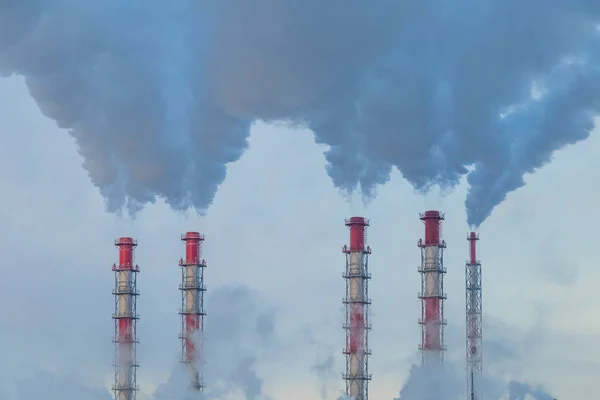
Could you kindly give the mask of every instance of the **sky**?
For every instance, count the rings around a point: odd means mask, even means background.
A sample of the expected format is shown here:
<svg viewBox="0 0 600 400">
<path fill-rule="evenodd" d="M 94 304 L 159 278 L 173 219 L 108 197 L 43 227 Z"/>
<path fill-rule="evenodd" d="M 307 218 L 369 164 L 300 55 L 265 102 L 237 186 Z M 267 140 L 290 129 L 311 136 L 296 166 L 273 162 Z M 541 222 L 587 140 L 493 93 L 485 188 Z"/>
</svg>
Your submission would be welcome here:
<svg viewBox="0 0 600 400">
<path fill-rule="evenodd" d="M 343 283 L 344 258 L 340 248 L 349 241 L 344 219 L 357 214 L 369 218 L 368 242 L 373 251 L 370 261 L 373 330 L 370 337 L 371 398 L 390 399 L 396 397 L 417 357 L 419 338 L 419 250 L 416 245 L 424 230 L 417 213 L 438 208 L 447 214 L 442 233 L 446 242 L 447 342 L 449 359 L 461 360 L 464 352 L 464 266 L 468 250 L 464 205 L 465 181 L 445 197 L 435 192 L 423 197 L 396 172 L 366 209 L 360 199 L 346 200 L 333 186 L 324 167 L 324 146 L 316 145 L 310 131 L 257 123 L 251 128 L 250 149 L 228 168 L 227 176 L 205 218 L 173 211 L 162 202 L 146 207 L 134 220 L 118 218 L 105 211 L 103 199 L 81 166 L 82 160 L 71 137 L 39 112 L 21 77 L 0 79 L 0 181 L 3 185 L 0 212 L 0 253 L 3 275 L 0 286 L 3 320 L 0 332 L 0 397 L 26 400 L 47 392 L 48 380 L 80 383 L 86 389 L 108 387 L 112 379 L 112 264 L 118 260 L 113 239 L 130 235 L 139 241 L 135 260 L 140 265 L 138 314 L 140 400 L 148 398 L 168 378 L 179 356 L 179 260 L 184 254 L 180 233 L 198 230 L 206 236 L 203 254 L 206 260 L 208 369 L 230 376 L 229 369 L 253 359 L 266 396 L 287 400 L 319 398 L 324 389 L 328 399 L 335 399 L 343 387 Z M 595 131 L 589 139 L 558 152 L 552 163 L 526 178 L 527 185 L 509 195 L 480 228 L 479 256 L 483 269 L 484 367 L 496 375 L 543 386 L 557 398 L 587 398 L 595 392 L 600 371 L 600 320 L 596 318 L 600 296 L 596 283 L 600 278 L 596 255 L 600 166 L 600 137 Z M 322 379 L 310 368 L 332 357 L 333 364 Z"/>
</svg>

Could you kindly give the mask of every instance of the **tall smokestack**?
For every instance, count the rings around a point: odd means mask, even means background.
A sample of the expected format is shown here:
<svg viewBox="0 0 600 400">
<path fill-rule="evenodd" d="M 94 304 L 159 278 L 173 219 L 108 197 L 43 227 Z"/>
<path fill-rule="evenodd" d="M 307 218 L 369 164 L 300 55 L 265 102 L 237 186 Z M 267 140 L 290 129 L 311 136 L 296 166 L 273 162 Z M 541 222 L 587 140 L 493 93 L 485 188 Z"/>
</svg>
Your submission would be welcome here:
<svg viewBox="0 0 600 400">
<path fill-rule="evenodd" d="M 441 238 L 441 222 L 445 216 L 438 211 L 427 211 L 419 216 L 425 225 L 425 239 L 420 239 L 418 245 L 421 250 L 421 265 L 419 269 L 421 276 L 421 290 L 420 295 L 422 310 L 420 324 L 422 329 L 420 350 L 422 354 L 422 365 L 443 365 L 444 341 L 443 330 L 446 323 L 444 319 L 443 304 L 446 296 L 443 290 L 443 278 L 446 271 L 443 265 L 443 254 L 446 244 Z"/>
<path fill-rule="evenodd" d="M 346 346 L 343 352 L 346 357 L 346 371 L 343 377 L 346 382 L 346 395 L 352 397 L 356 400 L 368 400 L 368 383 L 371 379 L 368 370 L 368 357 L 370 353 L 368 346 L 368 334 L 370 327 L 368 320 L 368 307 L 370 303 L 368 296 L 368 281 L 371 277 L 368 271 L 368 257 L 371 252 L 370 247 L 366 246 L 366 227 L 369 226 L 369 221 L 362 217 L 353 217 L 344 221 L 350 230 L 350 246 L 344 246 L 343 251 L 346 255 L 346 270 L 343 276 L 346 282 L 346 296 L 343 302 L 346 308 L 346 321 L 344 327 L 346 334 Z"/>
<path fill-rule="evenodd" d="M 115 299 L 115 306 L 113 317 L 115 328 L 113 341 L 115 345 L 115 360 L 114 364 L 115 370 L 114 383 L 112 388 L 115 400 L 135 400 L 138 389 L 136 381 L 137 360 L 136 355 L 137 336 L 136 331 L 136 323 L 138 319 L 136 301 L 138 295 L 137 286 L 137 274 L 139 270 L 138 266 L 134 264 L 134 249 L 137 245 L 136 241 L 129 237 L 123 237 L 115 241 L 115 245 L 119 250 L 119 264 L 113 264 L 112 269 L 115 273 L 115 286 L 113 292 Z"/>
<path fill-rule="evenodd" d="M 182 332 L 180 336 L 182 343 L 182 357 L 181 362 L 190 374 L 192 388 L 199 391 L 203 391 L 204 385 L 202 371 L 204 362 L 203 355 L 203 326 L 205 313 L 204 308 L 204 293 L 206 289 L 204 285 L 204 269 L 206 265 L 205 261 L 201 259 L 202 253 L 201 244 L 205 237 L 197 232 L 188 232 L 180 237 L 185 242 L 186 250 L 186 259 L 180 259 L 179 264 L 182 268 L 182 282 L 179 289 L 182 293 L 182 307 L 180 313 L 182 317 Z"/>
<path fill-rule="evenodd" d="M 466 349 L 467 371 L 467 391 L 473 400 L 482 400 L 481 378 L 482 370 L 482 298 L 481 265 L 477 258 L 476 244 L 479 239 L 479 235 L 473 231 L 467 237 L 470 247 L 470 256 L 466 266 L 465 274 L 466 292 Z"/>
</svg>

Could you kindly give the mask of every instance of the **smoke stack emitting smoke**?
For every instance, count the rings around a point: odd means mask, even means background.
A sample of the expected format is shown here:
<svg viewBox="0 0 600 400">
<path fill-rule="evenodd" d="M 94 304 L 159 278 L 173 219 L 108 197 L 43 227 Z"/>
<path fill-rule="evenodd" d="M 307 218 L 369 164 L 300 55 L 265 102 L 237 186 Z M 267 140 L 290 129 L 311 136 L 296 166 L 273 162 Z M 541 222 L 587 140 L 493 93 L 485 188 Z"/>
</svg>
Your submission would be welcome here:
<svg viewBox="0 0 600 400">
<path fill-rule="evenodd" d="M 377 186 L 387 181 L 393 165 L 419 190 L 425 191 L 434 184 L 452 188 L 466 174 L 470 185 L 466 203 L 469 225 L 479 226 L 508 193 L 524 185 L 523 176 L 549 162 L 553 152 L 589 136 L 600 101 L 600 77 L 597 65 L 600 5 L 596 0 L 540 0 L 390 1 L 368 2 L 357 0 L 254 1 L 224 0 L 161 2 L 46 0 L 1 0 L 0 5 L 0 75 L 22 74 L 42 112 L 75 137 L 92 182 L 100 189 L 110 211 L 119 212 L 124 206 L 132 213 L 159 197 L 181 211 L 191 206 L 204 213 L 226 175 L 226 164 L 238 160 L 246 148 L 250 125 L 255 120 L 284 120 L 312 128 L 318 142 L 332 146 L 325 154 L 333 184 L 346 192 L 360 189 L 367 198 L 374 195 Z"/>
</svg>

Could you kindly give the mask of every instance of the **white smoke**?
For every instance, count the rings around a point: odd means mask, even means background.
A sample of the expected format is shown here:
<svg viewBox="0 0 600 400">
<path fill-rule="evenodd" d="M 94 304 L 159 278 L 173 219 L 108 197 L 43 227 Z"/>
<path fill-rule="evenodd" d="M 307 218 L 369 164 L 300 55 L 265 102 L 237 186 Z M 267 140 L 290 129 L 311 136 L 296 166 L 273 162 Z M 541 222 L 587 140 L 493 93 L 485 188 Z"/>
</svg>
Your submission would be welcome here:
<svg viewBox="0 0 600 400">
<path fill-rule="evenodd" d="M 409 376 L 403 387 L 400 391 L 399 397 L 393 400 L 459 400 L 464 390 L 462 385 L 463 381 L 456 374 L 454 368 L 449 368 L 447 365 L 442 368 L 433 366 L 427 367 L 412 365 Z"/>
<path fill-rule="evenodd" d="M 555 400 L 553 396 L 545 392 L 543 388 L 539 386 L 535 388 L 526 383 L 523 383 L 515 381 L 511 381 L 508 386 L 509 394 L 509 400 Z"/>
<path fill-rule="evenodd" d="M 408 378 L 401 390 L 399 397 L 393 400 L 462 400 L 469 399 L 466 389 L 466 378 L 463 379 L 463 368 L 456 364 L 446 363 L 443 368 L 425 368 L 421 366 L 413 365 Z M 555 400 L 553 396 L 547 393 L 541 386 L 533 387 L 528 384 L 515 381 L 505 382 L 501 379 L 488 376 L 483 376 L 482 383 L 483 398 L 487 400 Z"/>
<path fill-rule="evenodd" d="M 269 305 L 253 290 L 245 286 L 228 286 L 209 291 L 206 300 L 207 315 L 205 319 L 203 357 L 198 358 L 196 367 L 200 370 L 204 369 L 204 394 L 200 398 L 200 393 L 190 388 L 190 374 L 180 365 L 175 366 L 167 382 L 160 386 L 154 395 L 158 398 L 170 398 L 187 400 L 204 398 L 208 400 L 219 399 L 227 399 L 238 395 L 247 400 L 259 400 L 268 399 L 263 390 L 263 381 L 257 370 L 258 361 L 277 340 L 274 333 L 275 314 Z"/>
<path fill-rule="evenodd" d="M 316 376 L 319 383 L 319 389 L 320 395 L 322 400 L 327 400 L 329 397 L 330 388 L 330 384 L 335 376 L 334 366 L 335 364 L 335 359 L 333 355 L 328 356 L 323 359 L 320 355 L 317 355 L 317 359 L 313 365 L 311 365 L 310 369 Z"/>
</svg>

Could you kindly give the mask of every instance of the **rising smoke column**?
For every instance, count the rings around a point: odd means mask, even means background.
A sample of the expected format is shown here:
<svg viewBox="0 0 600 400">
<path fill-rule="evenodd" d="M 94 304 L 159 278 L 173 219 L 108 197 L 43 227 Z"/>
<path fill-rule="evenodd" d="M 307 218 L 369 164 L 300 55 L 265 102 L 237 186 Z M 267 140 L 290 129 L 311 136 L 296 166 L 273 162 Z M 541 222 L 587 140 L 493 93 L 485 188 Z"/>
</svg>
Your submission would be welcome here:
<svg viewBox="0 0 600 400">
<path fill-rule="evenodd" d="M 175 367 L 168 381 L 159 387 L 154 397 L 160 399 L 196 400 L 200 398 L 207 400 L 219 400 L 240 396 L 247 400 L 270 399 L 264 392 L 263 379 L 258 369 L 267 357 L 278 348 L 277 343 L 281 341 L 276 328 L 279 324 L 279 317 L 272 305 L 255 291 L 243 285 L 237 286 L 221 286 L 207 291 L 207 308 L 210 312 L 210 323 L 206 325 L 203 337 L 205 341 L 205 359 L 209 361 L 210 366 L 203 374 L 207 384 L 201 395 L 191 387 L 189 374 L 179 366 Z"/>
<path fill-rule="evenodd" d="M 466 174 L 470 187 L 466 202 L 469 224 L 477 227 L 508 194 L 524 184 L 523 175 L 543 166 L 557 150 L 588 137 L 600 105 L 600 75 L 596 64 L 599 40 L 600 3 L 594 0 L 469 0 L 450 2 L 441 0 L 364 2 L 359 0 L 252 1 L 220 0 L 163 2 L 67 0 L 0 0 L 0 73 L 23 75 L 42 112 L 70 132 L 77 142 L 90 178 L 106 199 L 109 211 L 135 210 L 162 197 L 174 208 L 206 211 L 225 176 L 227 164 L 238 159 L 246 148 L 250 124 L 256 120 L 284 120 L 313 129 L 317 142 L 327 144 L 328 171 L 336 187 L 348 192 L 360 189 L 368 198 L 396 166 L 416 189 L 426 191 L 432 186 L 453 187 Z"/>
</svg>

